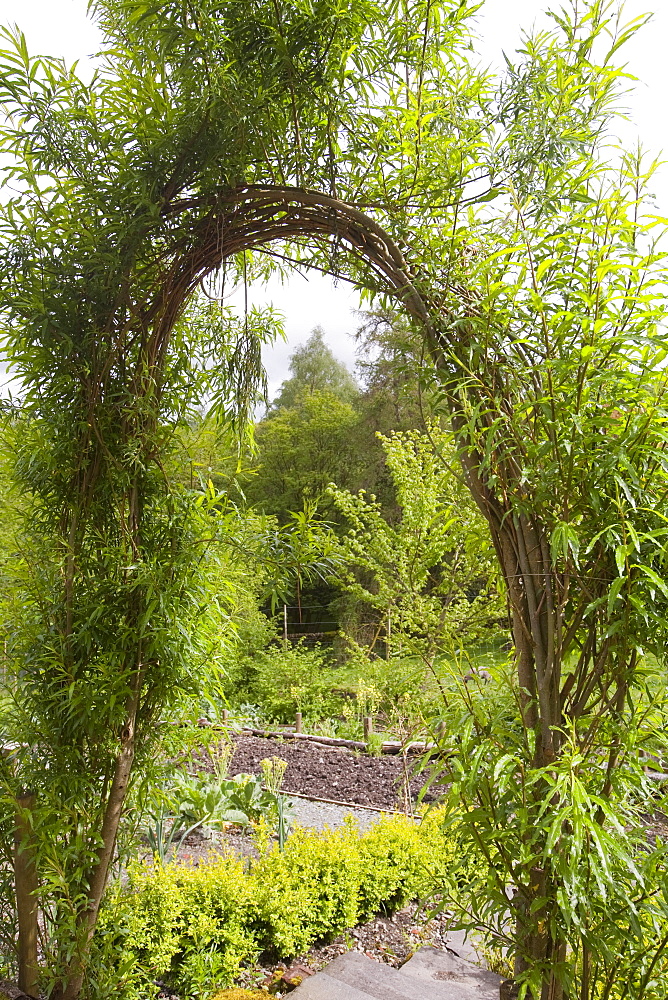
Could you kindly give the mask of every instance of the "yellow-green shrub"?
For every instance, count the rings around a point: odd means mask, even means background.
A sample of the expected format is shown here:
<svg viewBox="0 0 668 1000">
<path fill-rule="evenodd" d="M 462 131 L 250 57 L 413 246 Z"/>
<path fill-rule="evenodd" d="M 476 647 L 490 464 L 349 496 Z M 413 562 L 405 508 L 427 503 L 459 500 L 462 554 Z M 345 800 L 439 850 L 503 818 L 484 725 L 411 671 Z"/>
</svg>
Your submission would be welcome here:
<svg viewBox="0 0 668 1000">
<path fill-rule="evenodd" d="M 365 835 L 359 895 L 359 920 L 366 920 L 381 909 L 393 911 L 407 901 L 433 890 L 436 877 L 456 856 L 456 844 L 451 834 L 448 840 L 442 830 L 437 811 L 428 814 L 419 826 L 403 817 L 388 818 L 375 826 Z"/>
<path fill-rule="evenodd" d="M 247 916 L 255 904 L 253 897 L 254 888 L 239 859 L 230 853 L 198 867 L 174 862 L 163 864 L 134 863 L 128 869 L 128 883 L 112 892 L 103 912 L 103 933 L 114 934 L 125 964 L 131 956 L 149 981 L 166 975 L 195 986 L 205 983 L 210 990 L 228 985 L 242 963 L 258 953 L 254 935 L 249 934 Z"/>
<path fill-rule="evenodd" d="M 339 830 L 318 832 L 298 830 L 290 837 L 283 852 L 273 849 L 247 867 L 233 855 L 225 855 L 198 867 L 177 863 L 138 863 L 129 867 L 127 883 L 112 890 L 103 914 L 100 945 L 108 949 L 112 940 L 120 966 L 133 969 L 133 989 L 126 989 L 126 996 L 137 990 L 146 996 L 152 980 L 166 978 L 175 985 L 181 996 L 205 996 L 231 983 L 241 965 L 265 950 L 285 958 L 306 950 L 314 941 L 331 936 L 366 919 L 379 910 L 390 910 L 428 890 L 438 872 L 454 857 L 454 845 L 443 836 L 436 813 L 418 825 L 402 816 L 387 817 L 362 836 L 352 823 Z"/>
<path fill-rule="evenodd" d="M 361 870 L 361 846 L 365 839 L 358 836 L 354 828 L 345 828 L 318 836 L 309 831 L 297 830 L 288 841 L 283 852 L 273 851 L 260 860 L 253 870 L 253 878 L 258 887 L 258 900 L 262 931 L 261 938 L 263 948 L 287 956 L 306 950 L 312 941 L 356 924 L 358 916 L 358 900 Z"/>
</svg>

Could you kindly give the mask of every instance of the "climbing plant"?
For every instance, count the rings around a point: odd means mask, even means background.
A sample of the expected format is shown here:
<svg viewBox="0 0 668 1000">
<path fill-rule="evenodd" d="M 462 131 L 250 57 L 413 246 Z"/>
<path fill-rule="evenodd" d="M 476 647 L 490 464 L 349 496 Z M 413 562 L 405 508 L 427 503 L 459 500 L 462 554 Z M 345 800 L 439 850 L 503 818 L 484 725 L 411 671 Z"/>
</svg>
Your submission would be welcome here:
<svg viewBox="0 0 668 1000">
<path fill-rule="evenodd" d="M 91 4 L 106 42 L 90 84 L 57 60 L 30 58 L 21 35 L 6 31 L 0 78 L 3 165 L 14 192 L 2 209 L 2 308 L 7 348 L 22 388 L 22 418 L 16 441 L 16 472 L 25 492 L 25 616 L 11 645 L 19 691 L 13 722 L 27 744 L 5 784 L 31 783 L 40 804 L 33 813 L 50 996 L 74 1000 L 84 985 L 99 906 L 114 857 L 134 767 L 148 752 L 160 706 L 188 681 L 189 626 L 199 609 L 195 552 L 209 534 L 216 500 L 169 482 L 164 463 L 174 425 L 211 375 L 246 407 L 258 383 L 258 347 L 268 325 L 251 314 L 207 329 L 214 355 L 198 364 L 201 324 L 188 322 L 189 303 L 200 293 L 219 300 L 226 282 L 246 282 L 266 267 L 316 267 L 356 283 L 371 298 L 394 300 L 425 337 L 425 379 L 433 375 L 452 424 L 469 487 L 488 522 L 508 591 L 517 655 L 522 732 L 517 768 L 533 770 L 527 829 L 537 830 L 545 797 L 567 795 L 548 784 L 569 724 L 598 768 L 601 732 L 608 757 L 597 795 L 604 799 L 620 758 L 625 705 L 632 699 L 644 634 L 663 644 L 663 352 L 658 342 L 660 259 L 641 208 L 642 167 L 628 158 L 613 182 L 602 151 L 620 77 L 612 56 L 628 35 L 603 0 L 555 16 L 556 30 L 531 39 L 497 82 L 472 62 L 468 20 L 478 5 L 456 0 L 203 0 L 99 0 Z M 517 896 L 516 971 L 536 996 L 557 1000 L 576 973 L 567 961 L 562 876 L 550 863 L 550 838 L 542 834 L 511 869 Z"/>
</svg>

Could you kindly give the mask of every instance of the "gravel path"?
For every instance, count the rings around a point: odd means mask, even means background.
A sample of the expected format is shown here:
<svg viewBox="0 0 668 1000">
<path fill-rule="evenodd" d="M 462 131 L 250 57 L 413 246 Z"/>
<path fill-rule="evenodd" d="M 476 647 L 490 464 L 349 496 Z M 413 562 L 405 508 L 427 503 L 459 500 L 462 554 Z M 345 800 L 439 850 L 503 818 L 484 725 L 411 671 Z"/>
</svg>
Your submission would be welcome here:
<svg viewBox="0 0 668 1000">
<path fill-rule="evenodd" d="M 355 808 L 307 800 L 296 797 L 292 799 L 295 822 L 300 826 L 310 828 L 321 831 L 326 827 L 333 829 L 343 826 L 347 817 L 352 815 L 356 821 L 361 832 L 365 832 L 378 822 L 382 815 L 381 811 L 359 808 Z"/>
</svg>

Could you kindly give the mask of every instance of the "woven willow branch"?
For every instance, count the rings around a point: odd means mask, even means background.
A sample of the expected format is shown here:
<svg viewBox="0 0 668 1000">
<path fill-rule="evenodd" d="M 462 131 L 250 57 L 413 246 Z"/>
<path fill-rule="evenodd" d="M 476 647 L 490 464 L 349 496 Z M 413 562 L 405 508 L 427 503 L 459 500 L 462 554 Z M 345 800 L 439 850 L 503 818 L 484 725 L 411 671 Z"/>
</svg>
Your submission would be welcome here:
<svg viewBox="0 0 668 1000">
<path fill-rule="evenodd" d="M 248 185 L 205 198 L 182 199 L 164 207 L 163 216 L 205 213 L 195 224 L 192 233 L 170 252 L 172 263 L 164 277 L 162 287 L 150 310 L 149 320 L 158 319 L 158 339 L 168 336 L 185 303 L 202 279 L 219 268 L 225 259 L 243 251 L 279 242 L 308 238 L 319 242 L 333 237 L 380 280 L 381 286 L 401 300 L 408 312 L 424 328 L 432 350 L 437 347 L 433 323 L 434 309 L 417 287 L 401 251 L 389 234 L 371 217 L 340 200 L 321 193 L 288 187 Z"/>
</svg>

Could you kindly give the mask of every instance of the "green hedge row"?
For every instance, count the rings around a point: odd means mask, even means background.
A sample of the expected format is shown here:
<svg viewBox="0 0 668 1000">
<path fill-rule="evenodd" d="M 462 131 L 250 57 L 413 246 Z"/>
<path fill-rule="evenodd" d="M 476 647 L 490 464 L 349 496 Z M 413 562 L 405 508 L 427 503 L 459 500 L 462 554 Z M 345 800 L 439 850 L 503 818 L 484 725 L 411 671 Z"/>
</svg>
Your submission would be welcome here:
<svg viewBox="0 0 668 1000">
<path fill-rule="evenodd" d="M 110 889 L 102 916 L 97 956 L 90 968 L 89 996 L 105 996 L 103 981 L 114 982 L 113 996 L 148 997 L 154 980 L 165 980 L 182 996 L 203 998 L 230 984 L 242 965 L 266 950 L 284 958 L 305 952 L 312 943 L 362 923 L 380 910 L 390 911 L 430 890 L 437 875 L 456 856 L 456 846 L 443 835 L 436 812 L 417 824 L 402 816 L 387 817 L 361 836 L 354 825 L 322 833 L 298 830 L 290 837 L 283 852 L 273 849 L 249 864 L 230 854 L 196 867 L 180 863 L 135 863 L 130 867 L 127 881 Z"/>
</svg>

